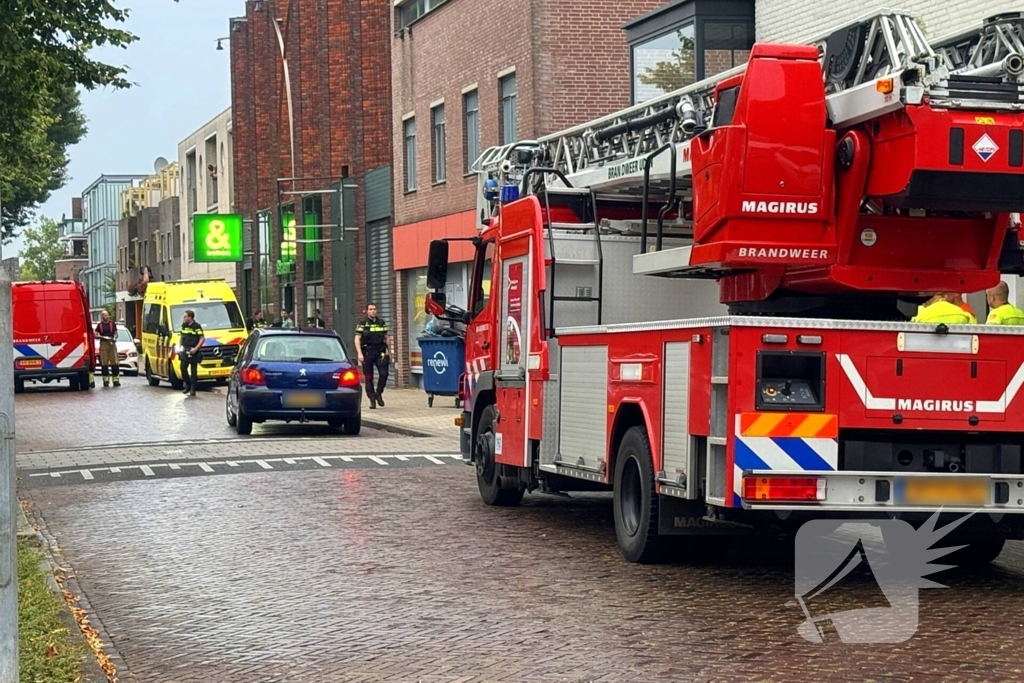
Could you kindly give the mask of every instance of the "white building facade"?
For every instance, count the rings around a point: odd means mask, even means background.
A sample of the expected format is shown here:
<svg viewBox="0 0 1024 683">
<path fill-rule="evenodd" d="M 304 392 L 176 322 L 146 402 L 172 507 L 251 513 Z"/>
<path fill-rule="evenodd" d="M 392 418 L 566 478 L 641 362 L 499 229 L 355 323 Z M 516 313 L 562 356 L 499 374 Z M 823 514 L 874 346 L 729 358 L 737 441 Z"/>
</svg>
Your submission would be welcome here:
<svg viewBox="0 0 1024 683">
<path fill-rule="evenodd" d="M 231 287 L 236 288 L 236 263 L 198 263 L 194 262 L 193 227 L 192 216 L 197 213 L 234 213 L 232 115 L 229 107 L 178 144 L 178 159 L 180 163 L 183 193 L 180 204 L 181 243 L 181 279 L 224 279 Z"/>
<path fill-rule="evenodd" d="M 920 19 L 927 38 L 934 40 L 981 25 L 984 18 L 1006 12 L 1024 10 L 1020 0 L 979 0 L 969 3 L 944 0 L 905 0 L 894 3 L 873 2 L 862 0 L 851 0 L 843 2 L 812 0 L 755 0 L 755 26 L 757 39 L 761 41 L 798 41 L 826 33 L 832 28 L 884 7 L 896 8 L 907 12 Z"/>
</svg>

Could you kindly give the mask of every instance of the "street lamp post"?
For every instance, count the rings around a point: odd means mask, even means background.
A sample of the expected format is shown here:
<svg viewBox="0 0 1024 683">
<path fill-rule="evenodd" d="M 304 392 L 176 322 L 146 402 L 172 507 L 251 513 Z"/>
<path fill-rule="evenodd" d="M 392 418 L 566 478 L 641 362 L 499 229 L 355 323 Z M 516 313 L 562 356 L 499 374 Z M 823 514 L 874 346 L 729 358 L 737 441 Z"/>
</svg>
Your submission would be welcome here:
<svg viewBox="0 0 1024 683">
<path fill-rule="evenodd" d="M 17 501 L 15 487 L 14 420 L 14 390 L 13 361 L 9 357 L 0 360 L 0 683 L 18 683 L 19 678 L 18 653 L 18 604 L 16 526 Z M 5 268 L 0 267 L 0 349 L 13 349 L 12 286 Z"/>
</svg>

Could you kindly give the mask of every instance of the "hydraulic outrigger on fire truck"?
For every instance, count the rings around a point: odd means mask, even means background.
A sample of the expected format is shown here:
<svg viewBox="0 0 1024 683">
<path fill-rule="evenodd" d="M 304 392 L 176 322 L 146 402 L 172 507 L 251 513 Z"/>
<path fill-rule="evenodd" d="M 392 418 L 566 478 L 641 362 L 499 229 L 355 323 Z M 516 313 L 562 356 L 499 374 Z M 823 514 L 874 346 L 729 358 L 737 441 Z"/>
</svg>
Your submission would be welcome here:
<svg viewBox="0 0 1024 683">
<path fill-rule="evenodd" d="M 1024 538 L 1024 328 L 907 323 L 919 303 L 935 292 L 970 292 L 992 287 L 1004 273 L 1024 273 L 1021 248 L 1008 216 L 1024 208 L 1024 14 L 988 19 L 980 30 L 931 47 L 910 15 L 884 10 L 802 45 L 755 44 L 747 66 L 546 138 L 487 150 L 479 161 L 481 221 L 467 312 L 445 304 L 448 242 L 431 243 L 427 311 L 467 323 L 462 453 L 475 466 L 481 497 L 490 505 L 517 505 L 526 491 L 613 490 L 616 535 L 622 552 L 631 561 L 651 561 L 670 535 L 760 532 L 823 516 L 920 520 L 940 508 L 948 512 L 981 511 L 961 527 L 974 562 L 994 559 L 1006 538 Z"/>
</svg>

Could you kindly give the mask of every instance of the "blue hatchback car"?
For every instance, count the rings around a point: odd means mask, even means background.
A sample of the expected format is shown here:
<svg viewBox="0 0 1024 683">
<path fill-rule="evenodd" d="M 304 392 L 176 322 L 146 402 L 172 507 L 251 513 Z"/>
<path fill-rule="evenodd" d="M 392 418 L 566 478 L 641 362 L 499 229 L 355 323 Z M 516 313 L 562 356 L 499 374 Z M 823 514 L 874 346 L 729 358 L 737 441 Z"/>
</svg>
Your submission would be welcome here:
<svg viewBox="0 0 1024 683">
<path fill-rule="evenodd" d="M 325 421 L 333 428 L 343 428 L 346 434 L 357 435 L 361 427 L 362 390 L 358 368 L 349 358 L 339 335 L 334 330 L 312 329 L 264 329 L 253 330 L 240 352 L 238 360 L 230 376 L 226 402 L 226 420 L 241 435 L 251 434 L 252 424 L 273 420 L 296 421 Z"/>
</svg>

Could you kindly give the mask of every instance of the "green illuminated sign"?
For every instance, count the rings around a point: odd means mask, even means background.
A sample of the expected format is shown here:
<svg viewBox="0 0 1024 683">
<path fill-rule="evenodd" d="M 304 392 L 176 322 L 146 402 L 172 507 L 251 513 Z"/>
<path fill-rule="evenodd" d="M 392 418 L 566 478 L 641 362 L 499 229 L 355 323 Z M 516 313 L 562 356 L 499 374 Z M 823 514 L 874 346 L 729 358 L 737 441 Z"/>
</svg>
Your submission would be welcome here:
<svg viewBox="0 0 1024 683">
<path fill-rule="evenodd" d="M 243 248 L 242 217 L 238 214 L 194 214 L 193 219 L 193 228 L 194 260 L 198 263 L 239 262 L 243 261 Z"/>
</svg>

